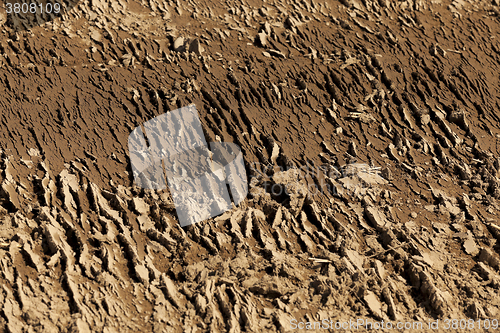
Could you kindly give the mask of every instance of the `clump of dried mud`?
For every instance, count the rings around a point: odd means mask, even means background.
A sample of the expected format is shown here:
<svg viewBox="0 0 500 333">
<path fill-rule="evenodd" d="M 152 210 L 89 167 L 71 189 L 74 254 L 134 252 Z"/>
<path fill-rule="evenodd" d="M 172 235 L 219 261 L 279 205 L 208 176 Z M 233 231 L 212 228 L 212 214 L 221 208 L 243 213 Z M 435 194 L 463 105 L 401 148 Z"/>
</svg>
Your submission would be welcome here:
<svg viewBox="0 0 500 333">
<path fill-rule="evenodd" d="M 61 18 L 17 34 L 4 28 L 0 42 L 1 126 L 0 332 L 153 332 L 289 331 L 291 321 L 347 321 L 359 318 L 390 321 L 428 321 L 447 318 L 474 319 L 498 318 L 500 313 L 499 202 L 499 82 L 498 1 L 287 1 L 279 2 L 141 1 L 83 1 Z M 131 130 L 150 118 L 192 103 L 198 108 L 208 141 L 234 142 L 242 148 L 251 184 L 248 197 L 241 205 L 214 219 L 181 229 L 168 191 L 143 190 L 133 186 L 126 140 Z"/>
</svg>

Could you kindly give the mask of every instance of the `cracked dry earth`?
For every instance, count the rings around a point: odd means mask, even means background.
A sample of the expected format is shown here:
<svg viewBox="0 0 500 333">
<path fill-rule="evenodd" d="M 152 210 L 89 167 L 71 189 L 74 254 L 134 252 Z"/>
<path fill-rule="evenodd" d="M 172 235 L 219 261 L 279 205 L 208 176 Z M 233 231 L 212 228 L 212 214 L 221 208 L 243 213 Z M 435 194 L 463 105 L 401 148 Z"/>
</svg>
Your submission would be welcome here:
<svg viewBox="0 0 500 333">
<path fill-rule="evenodd" d="M 346 321 L 358 318 L 389 321 L 429 321 L 439 319 L 498 319 L 500 315 L 500 241 L 499 75 L 499 1 L 286 0 L 282 1 L 128 1 L 84 0 L 61 18 L 18 34 L 4 27 L 0 39 L 1 168 L 0 223 L 0 332 L 289 332 L 291 321 Z M 181 229 L 168 191 L 144 190 L 133 186 L 126 138 L 133 128 L 156 116 L 192 103 L 197 106 L 208 142 L 221 141 L 238 143 L 245 157 L 250 187 L 248 197 L 238 206 L 216 218 Z M 287 194 L 277 193 L 286 186 Z"/>
</svg>

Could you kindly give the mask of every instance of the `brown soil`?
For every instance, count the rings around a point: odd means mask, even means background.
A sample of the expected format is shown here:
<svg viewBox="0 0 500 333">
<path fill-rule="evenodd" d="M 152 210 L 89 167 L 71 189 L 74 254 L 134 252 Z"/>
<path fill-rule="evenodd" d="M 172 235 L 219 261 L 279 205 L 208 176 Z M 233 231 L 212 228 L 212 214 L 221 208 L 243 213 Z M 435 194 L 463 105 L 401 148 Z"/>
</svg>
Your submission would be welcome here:
<svg viewBox="0 0 500 333">
<path fill-rule="evenodd" d="M 498 40 L 500 5 L 497 1 L 405 1 L 377 0 L 252 2 L 183 1 L 82 1 L 62 18 L 18 33 L 5 28 L 0 39 L 1 125 L 0 332 L 257 332 L 290 331 L 292 318 L 300 322 L 366 320 L 440 322 L 440 331 L 446 318 L 473 320 L 479 320 L 500 318 L 500 231 L 499 84 L 500 44 Z M 248 199 L 222 216 L 181 229 L 168 191 L 143 190 L 133 185 L 126 141 L 131 130 L 153 117 L 192 103 L 198 108 L 208 142 L 221 140 L 238 144 L 244 153 L 250 185 Z M 276 195 L 276 189 L 288 188 L 288 195 Z"/>
</svg>

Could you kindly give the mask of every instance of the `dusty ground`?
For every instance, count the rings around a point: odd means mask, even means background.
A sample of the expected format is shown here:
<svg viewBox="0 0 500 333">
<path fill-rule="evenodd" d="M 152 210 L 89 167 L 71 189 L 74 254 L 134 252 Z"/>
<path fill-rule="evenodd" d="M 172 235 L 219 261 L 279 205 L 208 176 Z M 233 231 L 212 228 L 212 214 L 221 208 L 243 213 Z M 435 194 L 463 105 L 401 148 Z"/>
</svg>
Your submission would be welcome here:
<svg viewBox="0 0 500 333">
<path fill-rule="evenodd" d="M 500 318 L 500 240 L 499 75 L 500 54 L 498 1 L 250 1 L 86 1 L 82 1 L 60 19 L 17 33 L 5 26 L 0 37 L 1 125 L 0 332 L 258 332 L 289 331 L 292 318 L 304 322 L 367 319 L 374 321 L 443 321 L 447 318 L 474 320 L 478 332 L 478 320 Z M 193 102 L 198 109 L 208 141 L 236 142 L 244 152 L 250 184 L 249 197 L 238 207 L 214 219 L 181 229 L 168 191 L 146 191 L 133 186 L 127 147 L 128 133 L 146 120 Z M 276 195 L 286 185 L 289 195 Z"/>
</svg>

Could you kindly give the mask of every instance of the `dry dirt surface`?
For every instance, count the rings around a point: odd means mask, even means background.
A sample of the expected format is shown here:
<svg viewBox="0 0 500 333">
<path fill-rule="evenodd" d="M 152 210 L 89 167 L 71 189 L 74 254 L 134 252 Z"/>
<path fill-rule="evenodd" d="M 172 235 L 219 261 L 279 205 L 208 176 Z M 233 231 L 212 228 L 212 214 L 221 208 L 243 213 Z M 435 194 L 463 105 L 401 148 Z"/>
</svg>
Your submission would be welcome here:
<svg viewBox="0 0 500 333">
<path fill-rule="evenodd" d="M 367 320 L 393 322 L 457 319 L 478 322 L 500 318 L 500 180 L 499 1 L 286 0 L 282 1 L 83 0 L 59 19 L 17 33 L 4 25 L 0 39 L 0 151 L 0 332 L 288 332 L 296 322 Z M 195 103 L 208 141 L 234 142 L 242 148 L 248 173 L 249 195 L 240 205 L 218 217 L 181 229 L 169 191 L 144 190 L 134 186 L 126 140 L 131 130 L 157 115 Z"/>
</svg>

